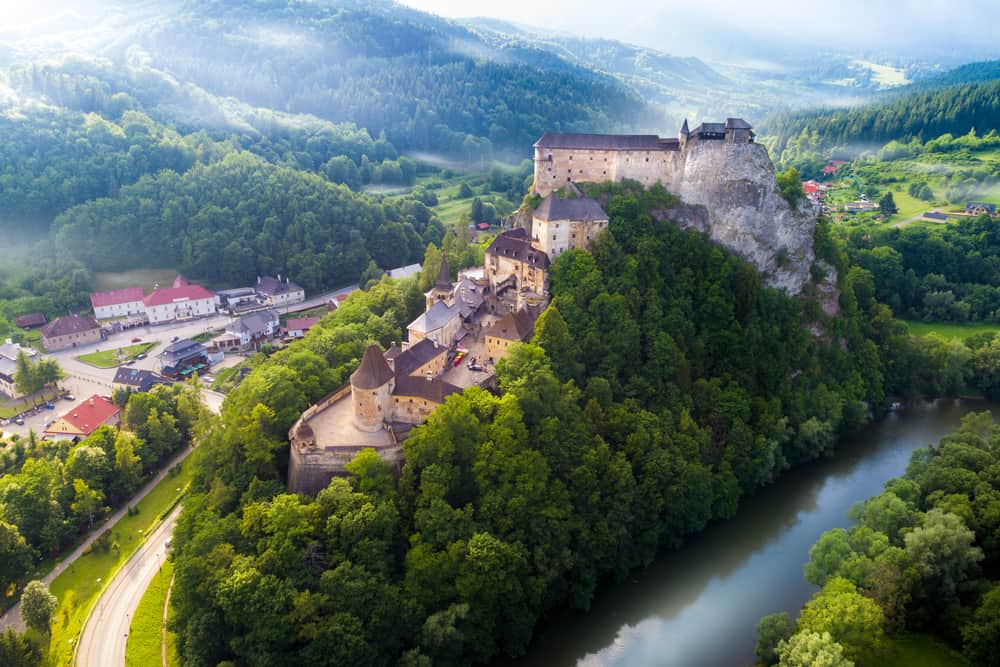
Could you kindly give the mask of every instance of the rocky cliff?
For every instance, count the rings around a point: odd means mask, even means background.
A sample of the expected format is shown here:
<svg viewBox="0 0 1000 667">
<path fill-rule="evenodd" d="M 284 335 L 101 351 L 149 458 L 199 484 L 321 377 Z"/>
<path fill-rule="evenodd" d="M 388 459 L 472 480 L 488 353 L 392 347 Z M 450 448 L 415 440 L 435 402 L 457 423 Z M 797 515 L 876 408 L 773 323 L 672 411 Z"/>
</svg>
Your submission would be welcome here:
<svg viewBox="0 0 1000 667">
<path fill-rule="evenodd" d="M 771 286 L 785 289 L 792 294 L 798 294 L 810 280 L 810 267 L 814 260 L 813 239 L 816 217 L 804 201 L 795 209 L 782 197 L 775 181 L 775 171 L 765 147 L 759 144 L 735 144 L 703 141 L 687 146 L 683 170 L 674 189 L 686 205 L 665 213 L 680 224 L 701 230 L 719 243 L 746 258 L 762 272 Z"/>
</svg>

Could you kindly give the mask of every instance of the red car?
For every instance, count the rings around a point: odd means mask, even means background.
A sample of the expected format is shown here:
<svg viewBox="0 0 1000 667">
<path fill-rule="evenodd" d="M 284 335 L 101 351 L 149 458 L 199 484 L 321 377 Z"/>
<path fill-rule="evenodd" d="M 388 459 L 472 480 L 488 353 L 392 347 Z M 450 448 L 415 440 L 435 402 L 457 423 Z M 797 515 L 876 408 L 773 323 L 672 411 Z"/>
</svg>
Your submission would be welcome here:
<svg viewBox="0 0 1000 667">
<path fill-rule="evenodd" d="M 140 343 L 142 342 L 141 338 L 134 338 L 130 341 L 133 343 Z"/>
</svg>

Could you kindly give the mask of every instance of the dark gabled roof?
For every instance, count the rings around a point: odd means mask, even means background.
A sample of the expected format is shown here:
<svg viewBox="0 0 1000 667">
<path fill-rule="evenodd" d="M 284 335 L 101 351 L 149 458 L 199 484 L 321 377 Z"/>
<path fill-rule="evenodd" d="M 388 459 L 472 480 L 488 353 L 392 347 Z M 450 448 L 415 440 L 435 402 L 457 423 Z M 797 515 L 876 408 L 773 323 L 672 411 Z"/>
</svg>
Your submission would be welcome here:
<svg viewBox="0 0 1000 667">
<path fill-rule="evenodd" d="M 704 133 L 717 133 L 724 134 L 726 127 L 724 123 L 718 122 L 711 122 L 709 123 L 702 123 L 691 131 L 691 134 L 698 135 Z"/>
<path fill-rule="evenodd" d="M 660 138 L 656 135 L 619 135 L 568 133 L 545 133 L 533 146 L 537 148 L 571 149 L 614 150 L 656 150 L 660 148 Z"/>
<path fill-rule="evenodd" d="M 931 219 L 936 220 L 941 220 L 943 221 L 948 219 L 947 214 L 938 212 L 926 212 L 922 214 L 922 217 Z"/>
<path fill-rule="evenodd" d="M 450 290 L 452 286 L 449 269 L 446 257 L 442 252 L 442 254 L 438 277 L 435 286 L 439 289 Z"/>
<path fill-rule="evenodd" d="M 56 319 L 41 328 L 41 333 L 43 337 L 50 338 L 99 329 L 99 326 L 90 316 L 68 315 Z"/>
<path fill-rule="evenodd" d="M 562 199 L 554 193 L 550 193 L 534 212 L 533 216 L 545 221 L 561 220 L 584 221 L 608 220 L 608 216 L 597 201 L 586 197 L 571 199 Z"/>
<path fill-rule="evenodd" d="M 283 281 L 271 276 L 264 276 L 259 278 L 255 289 L 261 293 L 271 295 L 281 294 L 289 292 L 302 290 L 303 288 L 295 283 L 287 279 Z"/>
<path fill-rule="evenodd" d="M 752 129 L 751 125 L 741 118 L 727 118 L 725 125 L 725 129 Z"/>
<path fill-rule="evenodd" d="M 526 309 L 522 309 L 512 314 L 508 314 L 496 322 L 487 329 L 486 334 L 488 336 L 514 341 L 525 341 L 532 335 L 534 327 L 534 318 Z"/>
<path fill-rule="evenodd" d="M 490 254 L 509 257 L 547 269 L 549 265 L 549 258 L 545 253 L 532 247 L 528 239 L 526 230 L 521 228 L 500 233 L 490 245 L 486 252 Z"/>
<path fill-rule="evenodd" d="M 161 384 L 166 385 L 171 385 L 170 381 L 151 371 L 147 370 L 124 367 L 119 367 L 114 378 L 113 383 L 127 385 L 135 388 L 141 392 L 147 392 L 154 386 Z"/>
<path fill-rule="evenodd" d="M 426 338 L 395 355 L 394 368 L 397 379 L 401 376 L 407 376 L 417 369 L 438 356 L 446 353 L 446 348 L 438 346 L 430 339 Z"/>
<path fill-rule="evenodd" d="M 199 354 L 203 354 L 207 353 L 207 348 L 202 344 L 196 341 L 189 339 L 182 339 L 165 347 L 158 355 L 160 358 L 173 360 L 190 358 Z"/>
<path fill-rule="evenodd" d="M 393 377 L 393 373 L 384 358 L 381 350 L 378 345 L 370 344 L 366 350 L 358 368 L 350 377 L 352 387 L 363 389 L 375 389 L 382 386 Z"/>
<path fill-rule="evenodd" d="M 270 309 L 264 310 L 245 315 L 234 320 L 226 327 L 227 331 L 234 332 L 241 332 L 245 331 L 251 334 L 255 334 L 266 330 L 268 323 L 278 324 L 279 319 L 279 315 L 277 311 Z"/>
<path fill-rule="evenodd" d="M 15 322 L 17 327 L 22 328 L 26 328 L 42 326 L 46 323 L 46 316 L 42 313 L 38 312 L 16 317 Z"/>
<path fill-rule="evenodd" d="M 452 394 L 461 393 L 462 389 L 438 378 L 428 379 L 416 376 L 397 376 L 393 394 L 400 396 L 409 396 L 422 398 L 438 404 L 443 403 L 446 397 Z"/>
<path fill-rule="evenodd" d="M 685 118 L 682 126 L 680 132 L 683 135 L 689 134 L 689 128 L 687 119 Z"/>
</svg>

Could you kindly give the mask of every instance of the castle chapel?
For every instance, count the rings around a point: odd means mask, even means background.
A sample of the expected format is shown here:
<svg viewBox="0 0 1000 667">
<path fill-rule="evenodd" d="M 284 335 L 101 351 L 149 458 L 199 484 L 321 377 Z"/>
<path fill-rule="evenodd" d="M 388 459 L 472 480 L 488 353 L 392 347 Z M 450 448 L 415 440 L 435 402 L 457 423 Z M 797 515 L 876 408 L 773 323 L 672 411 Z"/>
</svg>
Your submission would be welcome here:
<svg viewBox="0 0 1000 667">
<path fill-rule="evenodd" d="M 688 150 L 700 141 L 721 145 L 753 142 L 754 135 L 748 123 L 731 117 L 724 123 L 704 123 L 689 132 L 686 120 L 677 139 L 662 139 L 654 135 L 545 134 L 535 145 L 535 170 L 533 190 L 544 198 L 531 215 L 530 228 L 520 227 L 501 232 L 486 249 L 484 266 L 462 270 L 454 283 L 445 259 L 441 261 L 435 285 L 425 294 L 425 312 L 407 326 L 407 342 L 392 345 L 384 351 L 374 344 L 368 347 L 350 382 L 307 409 L 290 429 L 289 487 L 292 492 L 313 494 L 326 487 L 333 476 L 346 474 L 346 465 L 363 449 L 372 448 L 386 461 L 400 468 L 403 462 L 402 443 L 406 435 L 449 396 L 473 385 L 494 386 L 493 362 L 507 354 L 511 344 L 531 339 L 535 320 L 549 302 L 549 264 L 569 249 L 585 249 L 608 225 L 608 217 L 598 202 L 584 196 L 573 182 L 596 182 L 634 179 L 646 185 L 661 183 L 672 190 L 680 180 Z"/>
</svg>

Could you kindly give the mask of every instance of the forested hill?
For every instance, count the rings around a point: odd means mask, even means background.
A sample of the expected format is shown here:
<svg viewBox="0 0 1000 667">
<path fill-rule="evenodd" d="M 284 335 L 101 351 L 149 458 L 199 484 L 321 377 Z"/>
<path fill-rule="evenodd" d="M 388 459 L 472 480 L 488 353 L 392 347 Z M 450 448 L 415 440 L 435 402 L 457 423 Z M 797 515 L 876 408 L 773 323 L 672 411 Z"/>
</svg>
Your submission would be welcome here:
<svg viewBox="0 0 1000 667">
<path fill-rule="evenodd" d="M 896 99 L 848 109 L 805 111 L 771 116 L 761 127 L 761 133 L 770 136 L 772 154 L 779 156 L 789 142 L 806 132 L 816 135 L 813 140 L 817 148 L 856 145 L 881 145 L 893 140 L 905 140 L 919 138 L 924 141 L 946 134 L 964 135 L 974 128 L 980 135 L 1000 127 L 1000 79 L 978 83 L 962 84 L 900 96 Z"/>
<path fill-rule="evenodd" d="M 178 5 L 165 1 L 156 21 L 138 21 L 131 32 L 108 44 L 102 53 L 117 65 L 123 63 L 167 73 L 182 85 L 194 85 L 213 95 L 228 97 L 254 106 L 358 124 L 376 135 L 382 132 L 400 149 L 427 149 L 476 160 L 502 151 L 524 157 L 527 147 L 545 131 L 608 131 L 625 129 L 640 120 L 647 111 L 643 102 L 614 79 L 543 52 L 502 53 L 462 26 L 388 2 L 361 3 L 348 0 L 326 3 L 262 0 L 251 4 L 232 0 L 212 0 Z"/>
</svg>

